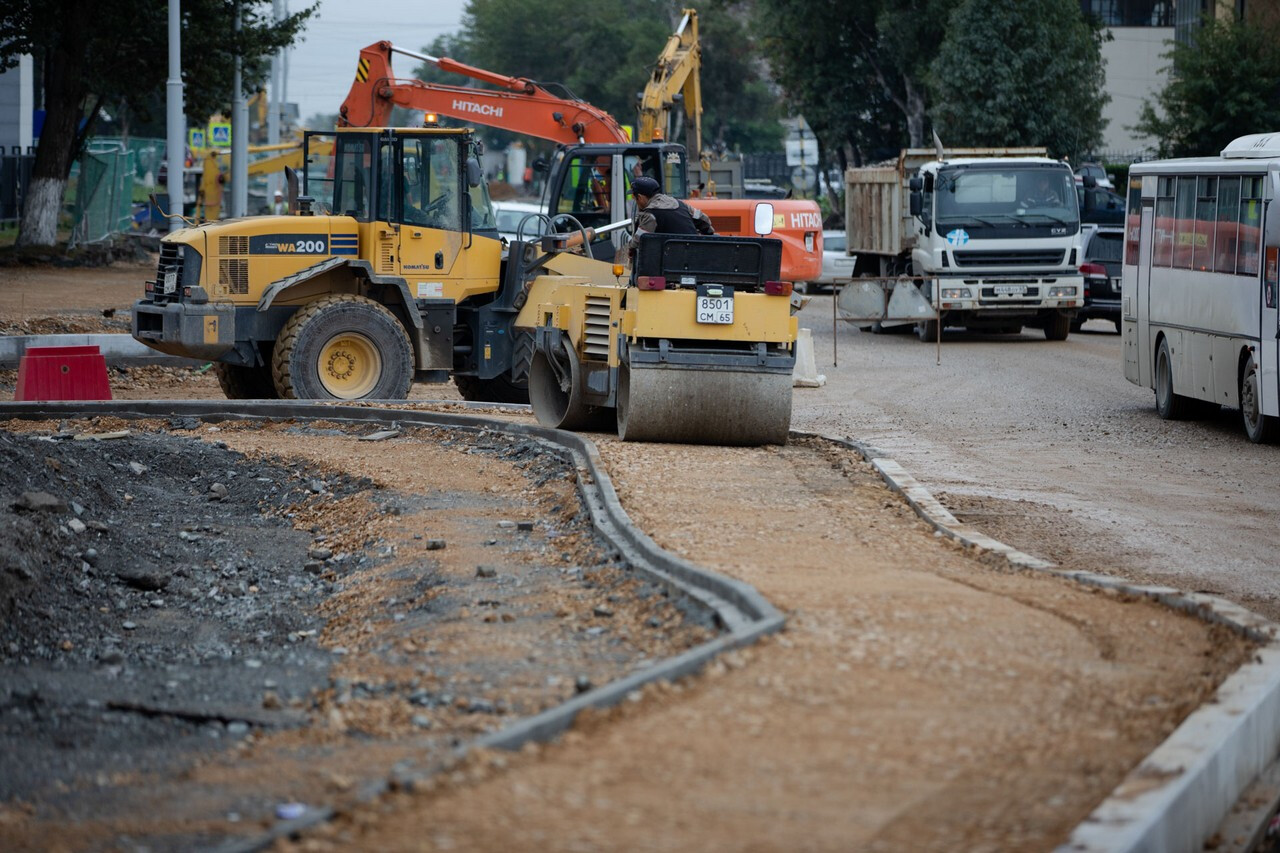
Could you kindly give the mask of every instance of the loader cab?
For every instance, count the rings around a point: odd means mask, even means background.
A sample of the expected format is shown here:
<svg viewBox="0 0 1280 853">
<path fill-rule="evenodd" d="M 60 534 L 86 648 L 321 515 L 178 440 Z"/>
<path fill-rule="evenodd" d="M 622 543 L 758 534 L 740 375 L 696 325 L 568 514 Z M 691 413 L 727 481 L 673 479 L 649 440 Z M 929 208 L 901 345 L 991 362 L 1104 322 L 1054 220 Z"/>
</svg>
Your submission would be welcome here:
<svg viewBox="0 0 1280 853">
<path fill-rule="evenodd" d="M 353 256 L 369 263 L 375 275 L 403 277 L 411 293 L 420 298 L 447 298 L 456 301 L 495 289 L 502 250 L 487 189 L 472 161 L 477 148 L 470 129 L 415 128 L 411 129 L 340 129 L 332 133 L 308 133 L 302 196 L 312 198 L 312 213 L 334 217 L 331 240 L 333 254 Z M 332 140 L 331 155 L 312 155 L 312 139 L 318 137 Z"/>
<path fill-rule="evenodd" d="M 634 216 L 634 202 L 630 195 L 630 187 L 635 178 L 646 176 L 656 179 L 666 193 L 682 199 L 688 196 L 687 169 L 684 147 L 678 145 L 638 144 L 634 145 L 582 145 L 561 147 L 556 153 L 551 164 L 542 199 L 543 207 L 554 217 L 562 213 L 570 216 L 586 228 L 597 228 Z M 624 231 L 617 231 L 591 241 L 591 255 L 597 259 L 611 261 L 629 237 Z M 556 221 L 556 231 L 567 231 L 573 228 L 566 218 Z"/>
</svg>

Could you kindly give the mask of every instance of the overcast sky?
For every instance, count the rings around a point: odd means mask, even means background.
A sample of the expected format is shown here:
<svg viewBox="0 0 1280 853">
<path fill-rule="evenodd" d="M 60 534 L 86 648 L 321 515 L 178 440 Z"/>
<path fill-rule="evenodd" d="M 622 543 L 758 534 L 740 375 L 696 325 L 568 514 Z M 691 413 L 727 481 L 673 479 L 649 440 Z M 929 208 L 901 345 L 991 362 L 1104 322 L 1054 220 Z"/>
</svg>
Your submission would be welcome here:
<svg viewBox="0 0 1280 853">
<path fill-rule="evenodd" d="M 298 103 L 300 116 L 303 122 L 316 113 L 336 113 L 353 82 L 359 49 L 382 40 L 390 40 L 397 46 L 419 51 L 441 34 L 458 30 L 466 0 L 321 0 L 318 12 L 309 22 L 289 58 L 288 100 Z M 408 57 L 398 56 L 392 62 L 397 75 L 407 76 L 418 63 Z M 304 7 L 307 0 L 286 0 L 291 11 Z"/>
</svg>

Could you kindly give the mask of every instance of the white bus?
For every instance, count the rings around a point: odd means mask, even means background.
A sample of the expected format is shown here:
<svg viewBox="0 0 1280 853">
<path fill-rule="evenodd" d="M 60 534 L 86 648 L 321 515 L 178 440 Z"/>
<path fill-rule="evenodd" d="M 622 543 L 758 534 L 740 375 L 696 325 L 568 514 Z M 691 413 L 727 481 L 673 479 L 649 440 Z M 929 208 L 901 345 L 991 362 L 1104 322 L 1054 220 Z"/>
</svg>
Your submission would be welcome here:
<svg viewBox="0 0 1280 853">
<path fill-rule="evenodd" d="M 1275 202 L 1280 186 L 1280 133 L 1243 136 L 1226 147 L 1219 156 L 1138 163 L 1131 166 L 1122 283 L 1122 323 L 1125 377 L 1132 382 L 1155 390 L 1157 412 L 1162 418 L 1175 419 L 1220 406 L 1240 409 L 1248 438 L 1260 443 L 1280 436 L 1280 368 L 1277 349 L 1277 255 L 1280 244 L 1280 209 Z"/>
</svg>

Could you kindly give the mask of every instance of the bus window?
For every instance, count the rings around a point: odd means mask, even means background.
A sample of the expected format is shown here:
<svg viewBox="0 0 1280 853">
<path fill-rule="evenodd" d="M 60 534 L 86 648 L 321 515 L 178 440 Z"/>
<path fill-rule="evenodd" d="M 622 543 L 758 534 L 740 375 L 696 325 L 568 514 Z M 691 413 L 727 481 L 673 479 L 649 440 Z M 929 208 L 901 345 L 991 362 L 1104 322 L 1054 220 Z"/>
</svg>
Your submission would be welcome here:
<svg viewBox="0 0 1280 853">
<path fill-rule="evenodd" d="M 1207 176 L 1197 178 L 1197 198 L 1196 202 L 1192 264 L 1194 269 L 1210 272 L 1214 271 L 1215 224 L 1217 203 L 1218 181 L 1217 177 Z"/>
<path fill-rule="evenodd" d="M 1216 232 L 1214 269 L 1219 272 L 1236 273 L 1236 265 L 1240 188 L 1240 177 L 1222 177 L 1219 182 L 1218 205 L 1218 223 Z"/>
<path fill-rule="evenodd" d="M 1170 177 L 1161 177 L 1158 181 L 1157 197 L 1155 209 L 1155 230 L 1153 266 L 1162 267 L 1171 266 L 1174 242 L 1174 179 Z"/>
<path fill-rule="evenodd" d="M 1191 269 L 1194 241 L 1196 177 L 1178 177 L 1177 182 L 1175 209 L 1174 247 L 1172 267 L 1182 269 Z"/>
<path fill-rule="evenodd" d="M 1259 243 L 1262 207 L 1262 177 L 1244 177 L 1241 184 L 1240 231 L 1237 272 L 1245 275 L 1256 276 L 1259 269 Z"/>
<path fill-rule="evenodd" d="M 1130 266 L 1138 264 L 1138 256 L 1140 233 L 1141 195 L 1142 178 L 1130 178 L 1127 202 L 1126 237 L 1125 264 Z"/>
</svg>

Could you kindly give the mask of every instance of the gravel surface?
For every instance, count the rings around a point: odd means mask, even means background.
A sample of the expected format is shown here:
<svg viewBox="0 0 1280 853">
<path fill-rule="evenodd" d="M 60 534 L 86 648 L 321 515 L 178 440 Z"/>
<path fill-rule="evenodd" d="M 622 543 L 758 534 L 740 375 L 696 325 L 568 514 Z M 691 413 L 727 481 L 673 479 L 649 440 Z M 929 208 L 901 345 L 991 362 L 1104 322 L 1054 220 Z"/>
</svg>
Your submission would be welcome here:
<svg viewBox="0 0 1280 853">
<path fill-rule="evenodd" d="M 713 633 L 707 616 L 632 576 L 590 533 L 566 464 L 531 443 L 415 430 L 372 443 L 334 427 L 159 424 L 100 419 L 47 433 L 48 424 L 9 422 L 0 434 L 0 456 L 13 460 L 0 477 L 0 849 L 148 847 L 185 850 L 262 829 L 285 803 L 325 804 L 358 794 L 370 782 L 448 762 L 454 745 L 701 642 Z"/>
<path fill-rule="evenodd" d="M 628 512 L 665 548 L 752 584 L 789 615 L 786 633 L 723 659 L 700 677 L 646 689 L 612 713 L 590 715 L 557 744 L 512 755 L 475 755 L 415 788 L 355 809 L 298 843 L 304 849 L 963 849 L 1046 849 L 1055 845 L 1250 652 L 1232 635 L 1153 605 L 987 564 L 933 535 L 853 454 L 803 442 L 783 448 L 745 449 L 626 445 L 601 437 L 601 450 Z M 817 298 L 801 322 L 813 328 L 826 388 L 796 391 L 794 426 L 860 438 L 887 450 L 969 521 L 1028 552 L 1080 567 L 1213 589 L 1271 607 L 1262 535 L 1275 509 L 1248 473 L 1269 459 L 1225 423 L 1165 424 L 1151 414 L 1149 396 L 1120 375 L 1118 336 L 1085 334 L 1051 345 L 1032 332 L 1015 339 L 949 337 L 939 369 L 932 349 L 910 338 L 840 331 L 841 369 L 830 368 L 830 301 Z M 399 760 L 380 738 L 405 720 L 379 704 L 362 716 L 348 714 L 337 684 L 311 697 L 312 728 L 247 738 L 248 746 L 187 774 L 198 785 L 238 790 L 270 766 L 302 803 L 341 798 L 355 769 Z M 231 449 L 291 456 L 308 453 L 328 476 L 369 479 L 408 495 L 428 494 L 441 477 L 483 490 L 496 466 L 428 472 L 422 447 L 402 461 L 331 435 L 328 447 L 285 434 L 273 448 L 261 446 L 264 430 L 221 432 Z M 331 625 L 315 644 L 346 649 L 335 666 L 386 644 L 386 614 L 375 619 L 369 603 L 396 596 L 374 583 L 372 595 L 348 600 L 353 619 L 331 609 L 336 592 L 319 609 Z M 3 834 L 45 828 L 21 802 L 0 807 L 0 846 L 16 846 Z M 595 627 L 601 591 L 588 585 L 573 610 L 552 595 L 549 612 L 581 613 L 575 624 Z M 501 580 L 481 574 L 484 534 L 451 571 L 475 584 Z M 524 637 L 503 655 L 541 655 L 554 638 Z M 462 622 L 502 626 L 476 594 Z M 478 657 L 459 659 L 459 674 L 502 656 L 487 642 Z M 181 811 L 199 799 L 186 784 L 163 805 Z M 128 394 L 167 396 L 164 379 Z M 328 776 L 311 768 L 321 755 L 342 769 Z M 343 523 L 358 526 L 365 515 L 339 511 Z M 211 378 L 195 376 L 181 393 L 194 392 Z M 692 641 L 703 628 L 680 619 Z"/>
</svg>

